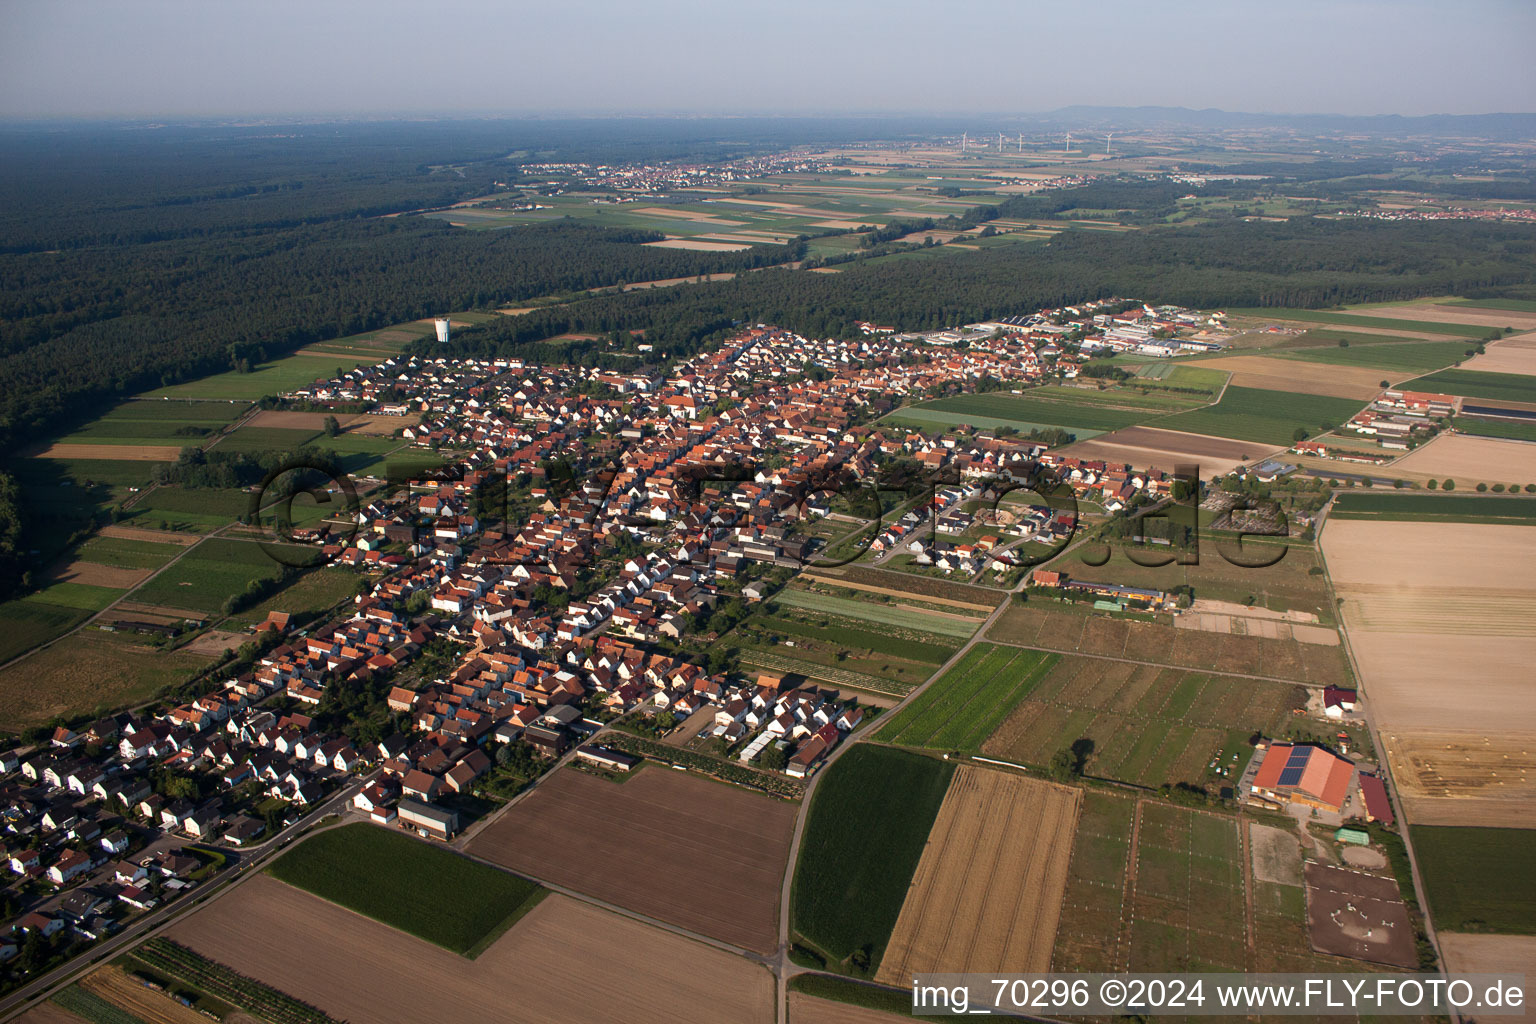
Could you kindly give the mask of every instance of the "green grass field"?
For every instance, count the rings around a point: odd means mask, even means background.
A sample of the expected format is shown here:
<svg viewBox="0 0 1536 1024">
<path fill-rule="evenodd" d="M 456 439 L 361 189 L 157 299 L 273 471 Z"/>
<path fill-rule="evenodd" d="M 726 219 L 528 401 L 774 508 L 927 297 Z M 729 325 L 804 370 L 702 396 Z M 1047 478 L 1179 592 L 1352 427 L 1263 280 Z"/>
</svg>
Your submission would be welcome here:
<svg viewBox="0 0 1536 1024">
<path fill-rule="evenodd" d="M 1413 390 L 1443 393 L 1485 400 L 1536 403 L 1536 377 L 1522 374 L 1507 374 L 1451 368 L 1412 381 Z"/>
<path fill-rule="evenodd" d="M 1481 419 L 1462 416 L 1454 418 L 1453 425 L 1457 431 L 1478 436 L 1528 441 L 1536 441 L 1536 421 L 1524 421 Z"/>
<path fill-rule="evenodd" d="M 1536 829 L 1418 826 L 1412 828 L 1411 836 L 1435 926 L 1441 930 L 1525 934 L 1536 934 Z"/>
<path fill-rule="evenodd" d="M 218 611 L 229 596 L 243 592 L 251 581 L 261 579 L 276 579 L 285 567 L 273 560 L 261 545 L 253 542 L 218 538 L 212 538 L 201 543 L 173 565 L 132 593 L 135 601 L 208 612 Z M 297 558 L 313 554 L 310 548 L 295 548 Z"/>
<path fill-rule="evenodd" d="M 75 444 L 166 445 L 198 445 L 225 427 L 246 410 L 247 406 L 240 403 L 189 401 L 129 401 L 114 406 L 99 418 L 58 439 L 60 443 Z"/>
<path fill-rule="evenodd" d="M 838 963 L 863 950 L 868 954 L 870 974 L 877 966 L 896 922 L 914 872 L 954 770 L 952 763 L 887 747 L 859 744 L 842 755 L 825 773 L 809 811 L 791 895 L 791 929 Z"/>
<path fill-rule="evenodd" d="M 511 918 L 528 910 L 547 892 L 527 879 L 473 861 L 401 833 L 366 824 L 351 824 L 316 835 L 282 856 L 267 869 L 277 879 L 457 953 L 468 954 L 487 937 L 505 929 Z"/>
<path fill-rule="evenodd" d="M 330 379 L 338 368 L 349 369 L 359 365 L 373 365 L 381 360 L 378 354 L 338 355 L 292 355 L 260 366 L 247 373 L 227 372 L 148 392 L 140 397 L 149 398 L 163 397 L 202 400 L 222 400 L 246 402 L 307 385 L 318 379 Z"/>
<path fill-rule="evenodd" d="M 92 563 L 132 569 L 155 569 L 163 565 L 176 555 L 182 548 L 178 545 L 100 536 L 93 536 L 78 548 L 76 554 L 79 559 Z"/>
<path fill-rule="evenodd" d="M 135 527 L 207 532 L 228 524 L 250 512 L 251 495 L 239 489 L 199 488 L 184 489 L 172 486 L 158 488 L 142 497 L 129 511 L 128 524 Z"/>
<path fill-rule="evenodd" d="M 977 750 L 1019 702 L 1024 699 L 1059 660 L 1059 655 L 979 643 L 960 661 L 882 728 L 878 736 L 885 742 L 939 749 Z"/>
<path fill-rule="evenodd" d="M 1105 432 L 1136 424 L 1148 418 L 1147 411 L 1101 407 L 1090 400 L 1069 396 L 1057 398 L 1038 397 L 1032 392 L 1017 395 L 1009 393 L 992 392 L 947 397 L 925 402 L 901 413 L 932 411 L 1011 424 L 1020 424 L 1022 429 L 1029 424 L 1043 424 L 1071 429 L 1080 428 Z"/>
<path fill-rule="evenodd" d="M 1290 350 L 1275 353 L 1286 358 L 1332 365 L 1374 368 L 1390 372 L 1426 373 L 1443 368 L 1468 357 L 1469 344 L 1459 342 L 1407 342 L 1391 344 L 1360 344 L 1347 347 L 1321 347 Z"/>
<path fill-rule="evenodd" d="M 1336 496 L 1331 516 L 1342 519 L 1367 519 L 1385 521 L 1400 521 L 1522 523 L 1536 522 L 1536 497 L 1510 497 L 1452 494 L 1438 494 L 1351 491 Z"/>
<path fill-rule="evenodd" d="M 786 588 L 774 596 L 773 601 L 794 607 L 816 611 L 959 639 L 969 638 L 975 631 L 980 622 L 969 622 L 961 618 L 934 615 L 918 609 L 899 607 L 794 588 Z"/>
<path fill-rule="evenodd" d="M 0 621 L 6 625 L 0 632 L 0 662 L 4 662 L 60 635 L 87 619 L 93 610 L 72 605 L 54 603 L 43 599 L 43 593 L 38 593 L 0 603 Z"/>
<path fill-rule="evenodd" d="M 1218 404 L 1156 420 L 1151 424 L 1159 428 L 1191 432 L 1273 445 L 1290 445 L 1296 428 L 1303 427 L 1315 435 L 1326 424 L 1337 425 L 1346 421 L 1363 407 L 1364 403 L 1356 400 L 1229 386 Z"/>
<path fill-rule="evenodd" d="M 219 441 L 214 450 L 224 452 L 246 452 L 291 451 L 322 439 L 320 432 L 315 430 L 244 426 Z"/>
<path fill-rule="evenodd" d="M 1369 316 L 1352 313 L 1285 308 L 1227 309 L 1228 314 L 1254 317 L 1264 319 L 1329 324 L 1477 338 L 1487 337 L 1491 328 L 1467 324 L 1453 324 Z"/>
<path fill-rule="evenodd" d="M 1536 301 L 1511 299 L 1448 299 L 1444 304 L 1448 305 L 1497 310 L 1503 310 L 1525 312 L 1536 312 Z"/>
</svg>

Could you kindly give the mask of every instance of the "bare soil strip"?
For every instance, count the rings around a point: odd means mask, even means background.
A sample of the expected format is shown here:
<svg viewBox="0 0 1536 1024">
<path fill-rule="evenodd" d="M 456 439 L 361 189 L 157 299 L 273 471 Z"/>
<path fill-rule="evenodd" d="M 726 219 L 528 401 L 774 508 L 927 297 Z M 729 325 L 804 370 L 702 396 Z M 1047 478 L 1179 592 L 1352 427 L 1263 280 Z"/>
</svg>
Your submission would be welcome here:
<svg viewBox="0 0 1536 1024">
<path fill-rule="evenodd" d="M 1081 802 L 1080 791 L 1021 776 L 965 765 L 958 769 L 929 837 L 876 978 L 891 985 L 905 982 L 915 972 L 1048 971 Z"/>
<path fill-rule="evenodd" d="M 496 1021 L 511 1024 L 608 1024 L 616 1020 L 638 1024 L 765 1024 L 773 1018 L 773 978 L 765 969 L 741 958 L 559 895 L 549 896 L 473 961 L 261 875 L 251 879 L 171 927 L 168 936 L 225 965 L 316 1006 L 337 1019 L 392 1024 L 419 1024 L 423 1021 Z M 669 878 L 657 875 L 654 886 L 665 889 Z M 679 885 L 686 885 L 690 876 L 672 876 Z"/>
<path fill-rule="evenodd" d="M 63 567 L 51 578 L 55 581 L 77 583 L 126 590 L 135 586 L 149 576 L 153 570 L 111 566 L 85 561 L 75 561 Z"/>
<path fill-rule="evenodd" d="M 1437 936 L 1447 973 L 1524 973 L 1528 979 L 1536 976 L 1536 936 L 1455 933 L 1440 931 Z"/>
</svg>

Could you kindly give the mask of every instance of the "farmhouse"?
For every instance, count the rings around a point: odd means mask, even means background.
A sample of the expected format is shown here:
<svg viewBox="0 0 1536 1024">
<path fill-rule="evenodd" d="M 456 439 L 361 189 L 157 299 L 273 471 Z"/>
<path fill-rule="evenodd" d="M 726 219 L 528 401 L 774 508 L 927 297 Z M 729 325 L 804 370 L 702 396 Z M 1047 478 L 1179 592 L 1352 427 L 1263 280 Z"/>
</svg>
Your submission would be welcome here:
<svg viewBox="0 0 1536 1024">
<path fill-rule="evenodd" d="M 1277 807 L 1296 805 L 1336 814 L 1341 812 L 1347 799 L 1354 773 L 1354 764 L 1320 747 L 1276 742 L 1262 750 L 1260 764 L 1251 784 L 1250 799 L 1255 803 Z"/>
<path fill-rule="evenodd" d="M 1323 692 L 1323 701 L 1324 711 L 1327 717 L 1340 720 L 1345 714 L 1354 712 L 1357 696 L 1356 691 L 1345 689 L 1331 685 L 1325 688 Z"/>
</svg>

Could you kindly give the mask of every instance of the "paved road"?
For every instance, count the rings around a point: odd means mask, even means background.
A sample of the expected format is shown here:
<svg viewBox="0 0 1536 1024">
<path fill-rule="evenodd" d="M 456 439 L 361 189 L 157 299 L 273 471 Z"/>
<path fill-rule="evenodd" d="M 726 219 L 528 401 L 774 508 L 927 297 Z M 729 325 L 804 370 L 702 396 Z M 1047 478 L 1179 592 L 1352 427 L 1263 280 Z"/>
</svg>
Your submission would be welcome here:
<svg viewBox="0 0 1536 1024">
<path fill-rule="evenodd" d="M 186 913 L 224 894 L 233 886 L 257 873 L 259 868 L 284 848 L 297 835 L 328 815 L 344 809 L 356 792 L 377 777 L 379 770 L 349 783 L 309 814 L 267 840 L 237 853 L 237 864 L 223 871 L 189 895 L 150 911 L 128 925 L 120 932 L 94 945 L 84 956 L 75 958 L 22 986 L 0 1000 L 0 1016 L 16 1015 L 51 996 L 84 974 L 165 928 Z"/>
</svg>

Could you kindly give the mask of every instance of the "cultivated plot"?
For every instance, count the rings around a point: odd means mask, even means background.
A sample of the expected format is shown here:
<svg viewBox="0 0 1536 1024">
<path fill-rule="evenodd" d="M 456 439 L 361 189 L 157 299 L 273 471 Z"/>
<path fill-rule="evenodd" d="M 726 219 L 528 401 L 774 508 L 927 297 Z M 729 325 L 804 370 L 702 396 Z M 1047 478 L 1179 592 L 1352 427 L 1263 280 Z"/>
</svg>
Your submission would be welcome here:
<svg viewBox="0 0 1536 1024">
<path fill-rule="evenodd" d="M 597 1024 L 615 1021 L 715 1024 L 770 1021 L 773 1013 L 772 978 L 764 969 L 742 958 L 561 896 L 549 896 L 473 961 L 264 876 L 257 876 L 174 925 L 167 935 L 201 954 L 318 1007 L 336 1019 L 406 1024 L 429 1020 L 491 1020 L 535 1024 L 553 1020 Z"/>
<path fill-rule="evenodd" d="M 1179 465 L 1196 465 L 1203 480 L 1224 475 L 1240 464 L 1270 455 L 1280 450 L 1279 445 L 1227 439 L 1149 426 L 1135 426 L 1101 435 L 1090 440 L 1077 442 L 1060 450 L 1062 454 L 1084 459 L 1130 464 L 1137 467 L 1158 468 L 1172 474 Z"/>
<path fill-rule="evenodd" d="M 1082 791 L 988 769 L 962 765 L 956 772 L 915 873 L 876 979 L 902 985 L 916 972 L 1044 972 L 1049 968 Z"/>
<path fill-rule="evenodd" d="M 777 945 L 777 910 L 797 805 L 674 771 L 647 770 L 620 785 L 568 767 L 555 773 L 472 838 L 465 850 L 472 855 L 543 881 L 548 881 L 688 929 L 759 952 L 769 952 Z"/>
<path fill-rule="evenodd" d="M 997 726 L 1055 664 L 1059 655 L 980 643 L 881 729 L 880 738 L 886 742 L 939 749 L 976 750 Z"/>
</svg>

